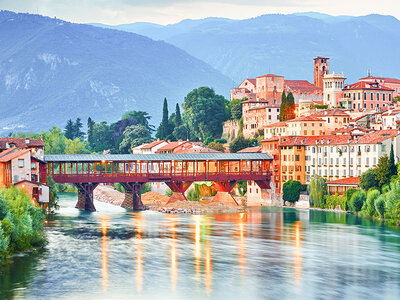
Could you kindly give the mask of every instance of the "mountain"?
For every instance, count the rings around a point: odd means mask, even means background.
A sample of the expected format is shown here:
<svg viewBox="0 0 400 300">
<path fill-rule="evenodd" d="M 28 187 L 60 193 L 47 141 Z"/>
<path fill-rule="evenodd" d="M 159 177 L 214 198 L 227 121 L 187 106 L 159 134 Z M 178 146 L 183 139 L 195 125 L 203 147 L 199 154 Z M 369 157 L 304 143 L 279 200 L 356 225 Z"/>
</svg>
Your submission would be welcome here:
<svg viewBox="0 0 400 300">
<path fill-rule="evenodd" d="M 268 73 L 274 73 L 283 75 L 289 79 L 304 79 L 313 80 L 313 58 L 317 56 L 331 57 L 331 71 L 344 72 L 349 82 L 353 82 L 359 78 L 365 76 L 369 68 L 375 76 L 400 77 L 400 57 L 397 52 L 400 47 L 400 21 L 391 16 L 377 15 L 370 15 L 358 17 L 350 16 L 333 16 L 317 13 L 309 12 L 286 15 L 271 14 L 243 20 L 218 19 L 186 20 L 176 24 L 162 26 L 149 23 L 140 27 L 134 24 L 125 25 L 119 29 L 140 33 L 158 40 L 163 40 L 176 46 L 211 65 L 237 82 L 241 82 L 245 77 L 253 77 Z M 190 25 L 185 29 L 181 29 L 187 21 Z"/>
<path fill-rule="evenodd" d="M 71 23 L 42 16 L 0 11 L 0 116 L 0 132 L 3 134 L 12 130 L 31 131 L 39 131 L 55 125 L 63 128 L 69 118 L 81 117 L 84 124 L 89 116 L 96 121 L 116 121 L 128 110 L 144 110 L 153 116 L 152 123 L 157 124 L 161 118 L 163 98 L 167 97 L 172 111 L 176 102 L 182 102 L 187 93 L 200 86 L 209 86 L 215 88 L 216 92 L 228 96 L 233 83 L 229 78 L 202 61 L 189 55 L 184 51 L 163 41 L 155 41 L 150 38 L 127 32 Z"/>
</svg>

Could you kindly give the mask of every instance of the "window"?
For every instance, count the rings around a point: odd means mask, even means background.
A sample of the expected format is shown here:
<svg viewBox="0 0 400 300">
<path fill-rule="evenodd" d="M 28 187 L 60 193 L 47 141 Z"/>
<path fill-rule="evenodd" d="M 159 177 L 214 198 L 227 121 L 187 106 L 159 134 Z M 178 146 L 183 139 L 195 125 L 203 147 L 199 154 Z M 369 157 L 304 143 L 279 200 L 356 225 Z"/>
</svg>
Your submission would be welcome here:
<svg viewBox="0 0 400 300">
<path fill-rule="evenodd" d="M 32 170 L 36 170 L 37 167 L 36 162 L 32 162 L 31 164 L 31 168 Z"/>
<path fill-rule="evenodd" d="M 300 159 L 300 155 L 296 155 L 296 161 L 299 161 Z"/>
<path fill-rule="evenodd" d="M 24 159 L 18 159 L 18 166 L 19 168 L 23 168 L 24 166 Z"/>
</svg>

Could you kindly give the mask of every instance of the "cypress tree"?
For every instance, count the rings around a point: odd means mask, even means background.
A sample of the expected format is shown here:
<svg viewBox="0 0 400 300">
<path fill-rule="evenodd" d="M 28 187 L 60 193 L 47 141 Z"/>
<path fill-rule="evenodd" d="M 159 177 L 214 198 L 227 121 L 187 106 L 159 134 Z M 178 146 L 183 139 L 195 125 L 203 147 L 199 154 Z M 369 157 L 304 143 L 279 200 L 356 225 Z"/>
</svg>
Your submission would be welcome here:
<svg viewBox="0 0 400 300">
<path fill-rule="evenodd" d="M 83 139 L 84 135 L 84 132 L 80 129 L 84 126 L 83 125 L 80 118 L 77 118 L 74 124 L 74 139 L 76 138 Z"/>
<path fill-rule="evenodd" d="M 181 115 L 180 110 L 179 104 L 177 102 L 176 106 L 175 119 L 175 124 L 176 122 L 175 126 L 177 127 L 181 125 L 182 123 Z"/>
<path fill-rule="evenodd" d="M 295 117 L 295 105 L 294 98 L 292 92 L 289 92 L 286 99 L 286 110 L 285 114 L 286 116 L 286 120 L 294 119 Z"/>
<path fill-rule="evenodd" d="M 163 115 L 161 125 L 161 134 L 160 138 L 163 139 L 167 137 L 169 133 L 168 131 L 169 127 L 168 120 L 168 105 L 167 100 L 168 99 L 164 98 L 163 111 Z"/>
<path fill-rule="evenodd" d="M 286 103 L 287 102 L 286 97 L 285 91 L 283 91 L 282 94 L 281 100 L 280 113 L 279 117 L 280 121 L 285 121 Z"/>
<path fill-rule="evenodd" d="M 93 132 L 95 123 L 89 116 L 87 123 L 87 136 L 88 142 L 91 147 L 93 147 L 93 140 L 94 142 L 93 136 Z"/>
<path fill-rule="evenodd" d="M 394 155 L 394 151 L 393 144 L 391 144 L 390 157 L 390 165 L 391 173 L 392 175 L 396 175 L 397 173 L 397 169 L 395 163 Z"/>
</svg>

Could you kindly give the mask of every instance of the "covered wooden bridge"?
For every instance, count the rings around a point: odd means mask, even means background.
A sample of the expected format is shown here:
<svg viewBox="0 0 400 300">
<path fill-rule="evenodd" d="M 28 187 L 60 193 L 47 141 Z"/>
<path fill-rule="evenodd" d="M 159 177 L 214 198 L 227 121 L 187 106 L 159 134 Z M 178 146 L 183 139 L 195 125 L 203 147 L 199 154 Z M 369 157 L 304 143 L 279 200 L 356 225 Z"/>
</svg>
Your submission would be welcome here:
<svg viewBox="0 0 400 300">
<path fill-rule="evenodd" d="M 173 192 L 169 202 L 181 200 L 187 200 L 184 193 L 194 181 L 211 181 L 218 192 L 212 201 L 235 205 L 238 205 L 230 193 L 239 180 L 253 180 L 263 189 L 269 189 L 271 156 L 265 153 L 201 153 L 197 154 L 142 154 L 88 155 L 84 154 L 72 155 L 44 155 L 47 163 L 47 173 L 56 183 L 74 183 L 78 189 L 78 199 L 77 208 L 94 211 L 93 198 L 93 191 L 99 183 L 121 183 L 126 191 L 123 207 L 131 209 L 144 209 L 139 193 L 146 182 L 165 182 Z"/>
</svg>

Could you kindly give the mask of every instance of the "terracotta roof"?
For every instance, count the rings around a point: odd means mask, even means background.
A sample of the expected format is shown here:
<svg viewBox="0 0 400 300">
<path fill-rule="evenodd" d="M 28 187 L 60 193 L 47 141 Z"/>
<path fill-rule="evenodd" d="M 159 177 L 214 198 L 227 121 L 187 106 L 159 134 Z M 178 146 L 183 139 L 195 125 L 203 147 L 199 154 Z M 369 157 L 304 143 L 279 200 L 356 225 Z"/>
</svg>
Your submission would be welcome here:
<svg viewBox="0 0 400 300">
<path fill-rule="evenodd" d="M 237 152 L 240 153 L 261 153 L 261 146 L 258 146 L 254 147 L 250 147 L 243 149 Z"/>
<path fill-rule="evenodd" d="M 398 114 L 400 114 L 400 110 L 393 110 L 389 111 L 382 113 L 382 116 L 394 116 Z"/>
<path fill-rule="evenodd" d="M 325 120 L 312 116 L 302 116 L 300 117 L 286 121 L 287 122 L 295 122 L 312 121 L 316 121 L 325 122 Z"/>
<path fill-rule="evenodd" d="M 163 140 L 157 140 L 152 142 L 148 144 L 147 144 L 140 148 L 143 149 L 151 149 L 156 146 L 164 142 L 167 142 Z"/>
<path fill-rule="evenodd" d="M 386 83 L 391 83 L 400 84 L 400 79 L 392 78 L 382 77 L 368 76 L 366 77 L 358 79 L 361 80 L 381 80 L 385 82 Z"/>
<path fill-rule="evenodd" d="M 39 139 L 29 139 L 20 138 L 6 137 L 2 137 L 4 138 L 0 138 L 0 149 L 5 149 L 7 148 L 6 144 L 13 144 L 18 148 L 23 148 L 40 147 L 44 147 L 44 144 L 43 140 Z M 25 141 L 29 140 L 29 144 Z"/>
<path fill-rule="evenodd" d="M 263 106 L 258 106 L 252 107 L 247 110 L 251 111 L 249 110 L 256 110 L 265 109 L 268 107 L 265 105 L 261 105 Z"/>
<path fill-rule="evenodd" d="M 374 83 L 362 81 L 359 81 L 359 82 L 349 85 L 345 86 L 343 89 L 343 91 L 350 90 L 357 90 L 361 89 L 366 90 L 379 90 L 394 91 L 393 89 L 386 87 L 383 85 L 378 83 Z"/>
<path fill-rule="evenodd" d="M 205 147 L 194 147 L 192 148 L 188 148 L 175 151 L 174 153 L 178 154 L 189 153 L 220 153 L 219 151 Z"/>
<path fill-rule="evenodd" d="M 336 134 L 351 133 L 353 131 L 358 130 L 363 132 L 367 132 L 371 130 L 364 127 L 346 127 L 348 128 L 343 127 L 341 128 L 339 128 L 333 131 L 332 134 Z"/>
<path fill-rule="evenodd" d="M 247 80 L 248 81 L 254 85 L 255 87 L 256 85 L 256 79 L 254 78 L 246 78 L 242 83 Z"/>
<path fill-rule="evenodd" d="M 312 100 L 314 101 L 312 102 L 318 105 L 323 105 L 323 101 Z"/>
<path fill-rule="evenodd" d="M 273 138 L 264 139 L 260 141 L 261 143 L 264 142 L 270 142 L 279 141 L 279 137 L 271 137 Z"/>
<path fill-rule="evenodd" d="M 182 141 L 176 141 L 174 142 L 170 142 L 166 145 L 158 149 L 157 152 L 162 151 L 166 151 L 173 150 L 178 147 L 184 144 L 188 143 L 190 142 Z"/>
<path fill-rule="evenodd" d="M 29 152 L 31 151 L 28 149 L 24 149 L 26 150 L 21 150 L 9 153 L 0 157 L 0 162 L 8 162 Z"/>
<path fill-rule="evenodd" d="M 263 99 L 259 99 L 253 98 L 255 99 L 249 99 L 241 102 L 244 103 L 267 103 L 270 101 Z"/>
<path fill-rule="evenodd" d="M 323 89 L 313 84 L 306 80 L 285 80 L 285 87 L 292 91 L 298 91 L 306 93 L 315 92 L 321 92 L 324 90 Z"/>
<path fill-rule="evenodd" d="M 265 128 L 276 127 L 283 127 L 287 126 L 287 123 L 285 122 L 275 122 L 277 123 L 269 124 L 264 126 Z"/>
<path fill-rule="evenodd" d="M 270 74 L 265 74 L 267 75 L 257 76 L 257 78 L 266 77 L 284 77 L 280 75 Z"/>
<path fill-rule="evenodd" d="M 349 177 L 345 178 L 336 180 L 330 181 L 327 182 L 328 186 L 329 184 L 342 185 L 358 185 L 360 177 Z"/>
<path fill-rule="evenodd" d="M 310 136 L 283 137 L 280 146 L 312 145 L 320 144 L 329 145 L 334 145 L 357 144 L 375 144 L 380 143 L 385 140 L 399 135 L 398 130 L 394 129 L 388 130 L 381 130 L 365 134 L 359 137 L 355 137 L 349 134 L 337 135 Z"/>
<path fill-rule="evenodd" d="M 340 109 L 326 109 L 328 110 L 319 111 L 313 114 L 313 116 L 323 117 L 326 116 L 338 116 L 349 117 L 349 115 L 347 113 Z"/>
</svg>

